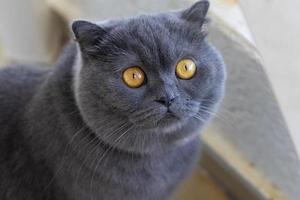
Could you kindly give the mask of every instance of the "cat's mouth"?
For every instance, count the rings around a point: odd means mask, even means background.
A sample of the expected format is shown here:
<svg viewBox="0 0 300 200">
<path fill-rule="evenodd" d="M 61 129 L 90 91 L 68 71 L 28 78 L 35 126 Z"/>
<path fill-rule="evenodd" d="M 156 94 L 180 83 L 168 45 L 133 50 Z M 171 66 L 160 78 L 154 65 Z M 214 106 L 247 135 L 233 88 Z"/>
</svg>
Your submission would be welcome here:
<svg viewBox="0 0 300 200">
<path fill-rule="evenodd" d="M 130 116 L 129 120 L 134 124 L 137 129 L 140 129 L 144 131 L 151 131 L 156 130 L 154 131 L 160 132 L 163 130 L 168 130 L 162 132 L 168 132 L 178 130 L 178 128 L 183 126 L 193 113 L 191 110 L 182 108 L 183 107 L 171 107 L 169 108 L 161 106 L 162 107 L 157 107 L 150 109 L 147 108 L 138 110 Z"/>
<path fill-rule="evenodd" d="M 152 119 L 151 119 L 146 120 L 148 121 L 138 125 L 138 126 L 146 131 L 157 132 L 161 132 L 166 133 L 175 131 L 182 127 L 183 123 L 184 120 L 176 115 L 176 114 L 170 111 L 169 111 L 165 113 Z"/>
<path fill-rule="evenodd" d="M 169 110 L 168 110 L 161 119 L 158 120 L 158 125 L 164 123 L 174 122 L 175 123 L 181 120 L 182 119 L 173 112 Z"/>
</svg>

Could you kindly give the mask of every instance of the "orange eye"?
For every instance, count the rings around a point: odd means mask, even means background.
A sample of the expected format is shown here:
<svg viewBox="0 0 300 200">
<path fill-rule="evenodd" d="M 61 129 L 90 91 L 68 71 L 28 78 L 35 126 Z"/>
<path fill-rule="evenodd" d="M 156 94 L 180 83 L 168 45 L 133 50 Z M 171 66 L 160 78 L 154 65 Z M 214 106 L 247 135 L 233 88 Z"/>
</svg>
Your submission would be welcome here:
<svg viewBox="0 0 300 200">
<path fill-rule="evenodd" d="M 186 80 L 193 78 L 193 77 L 196 73 L 196 64 L 190 59 L 184 59 L 180 61 L 179 61 L 176 67 L 176 75 L 180 78 Z"/>
<path fill-rule="evenodd" d="M 144 83 L 145 79 L 145 74 L 141 68 L 139 67 L 129 67 L 131 68 L 127 68 L 123 73 L 123 77 L 122 75 L 123 80 L 128 87 L 133 88 L 137 88 L 141 86 Z"/>
</svg>

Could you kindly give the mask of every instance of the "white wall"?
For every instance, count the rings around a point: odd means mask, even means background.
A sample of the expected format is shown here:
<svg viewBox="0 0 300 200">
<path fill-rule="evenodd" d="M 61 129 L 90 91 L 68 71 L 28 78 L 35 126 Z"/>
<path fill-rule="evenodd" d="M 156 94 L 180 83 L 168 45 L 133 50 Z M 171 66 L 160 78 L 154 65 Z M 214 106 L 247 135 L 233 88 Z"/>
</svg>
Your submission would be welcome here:
<svg viewBox="0 0 300 200">
<path fill-rule="evenodd" d="M 241 0 L 250 28 L 253 32 L 255 43 L 253 44 L 246 38 L 240 38 L 233 33 L 236 31 L 228 31 L 227 36 L 217 31 L 218 27 L 214 27 L 210 35 L 212 40 L 221 50 L 228 66 L 228 79 L 226 96 L 220 114 L 226 120 L 215 120 L 211 128 L 220 134 L 231 143 L 259 170 L 275 185 L 287 195 L 290 200 L 298 200 L 300 195 L 300 162 L 295 145 L 299 148 L 299 139 L 300 112 L 299 108 L 300 76 L 299 61 L 300 57 L 299 40 L 300 33 L 299 28 L 300 13 L 296 11 L 300 2 L 292 4 L 292 1 L 283 1 L 269 0 L 259 1 Z M 228 4 L 231 8 L 237 1 L 227 0 L 210 0 L 215 3 Z M 226 19 L 226 15 L 220 17 L 220 21 Z M 219 13 L 223 14 L 225 10 L 219 9 Z M 258 52 L 254 49 L 257 42 Z"/>
<path fill-rule="evenodd" d="M 254 0 L 239 0 L 256 41 L 257 46 L 265 62 L 265 69 L 267 72 L 275 93 L 284 115 L 294 142 L 298 151 L 298 155 L 300 156 L 300 11 L 300 0 Z"/>
<path fill-rule="evenodd" d="M 5 59 L 21 62 L 48 62 L 52 60 L 55 48 L 57 47 L 57 41 L 55 37 L 60 30 L 51 29 L 52 21 L 52 14 L 46 4 L 45 0 L 0 0 L 0 38 L 1 46 Z"/>
</svg>

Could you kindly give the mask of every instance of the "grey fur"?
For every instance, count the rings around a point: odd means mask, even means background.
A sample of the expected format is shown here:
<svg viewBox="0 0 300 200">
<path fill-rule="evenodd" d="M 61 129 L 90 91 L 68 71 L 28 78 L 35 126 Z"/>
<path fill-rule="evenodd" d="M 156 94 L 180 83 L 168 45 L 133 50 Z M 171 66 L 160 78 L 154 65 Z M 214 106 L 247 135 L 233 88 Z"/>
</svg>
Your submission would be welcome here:
<svg viewBox="0 0 300 200">
<path fill-rule="evenodd" d="M 84 21 L 74 22 L 72 27 L 78 44 L 71 42 L 62 54 L 54 68 L 49 69 L 24 66 L 9 67 L 0 72 L 0 172 L 0 200 L 39 200 L 43 199 L 58 200 L 82 200 L 90 199 L 113 200 L 166 200 L 182 180 L 188 175 L 198 158 L 199 146 L 198 133 L 214 111 L 223 95 L 225 76 L 225 69 L 221 56 L 206 40 L 201 28 L 204 22 L 209 2 L 201 1 L 185 11 L 164 13 L 156 15 L 147 15 L 95 24 Z M 129 88 L 122 82 L 121 75 L 125 67 L 140 65 L 146 73 L 147 80 L 144 85 L 136 89 Z M 198 66 L 195 78 L 188 80 L 181 80 L 175 76 L 175 64 L 182 58 L 192 58 Z M 156 100 L 163 99 L 174 99 L 169 109 L 172 114 L 167 114 L 167 107 Z"/>
</svg>

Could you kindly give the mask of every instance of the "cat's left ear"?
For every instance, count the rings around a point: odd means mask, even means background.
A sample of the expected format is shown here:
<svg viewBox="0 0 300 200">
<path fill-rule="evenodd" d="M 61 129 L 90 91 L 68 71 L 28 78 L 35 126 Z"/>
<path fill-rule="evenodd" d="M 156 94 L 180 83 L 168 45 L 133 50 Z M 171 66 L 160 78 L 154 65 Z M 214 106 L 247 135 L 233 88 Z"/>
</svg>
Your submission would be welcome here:
<svg viewBox="0 0 300 200">
<path fill-rule="evenodd" d="M 79 43 L 81 48 L 83 49 L 94 46 L 95 45 L 100 42 L 103 37 L 106 33 L 106 31 L 101 27 L 96 24 L 86 21 L 80 20 L 72 23 L 72 30 L 74 34 L 75 38 L 75 40 Z"/>
<path fill-rule="evenodd" d="M 185 10 L 181 13 L 181 18 L 185 19 L 186 21 L 199 23 L 203 24 L 205 22 L 205 18 L 209 9 L 209 1 L 205 0 L 201 0 L 203 1 L 199 1 L 194 4 L 189 8 Z"/>
</svg>

